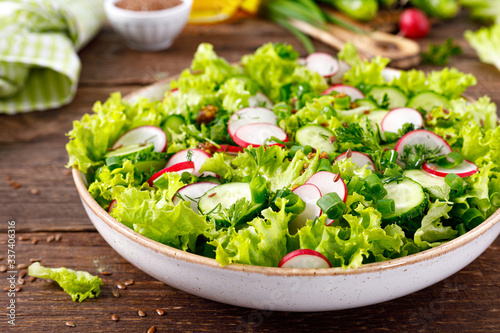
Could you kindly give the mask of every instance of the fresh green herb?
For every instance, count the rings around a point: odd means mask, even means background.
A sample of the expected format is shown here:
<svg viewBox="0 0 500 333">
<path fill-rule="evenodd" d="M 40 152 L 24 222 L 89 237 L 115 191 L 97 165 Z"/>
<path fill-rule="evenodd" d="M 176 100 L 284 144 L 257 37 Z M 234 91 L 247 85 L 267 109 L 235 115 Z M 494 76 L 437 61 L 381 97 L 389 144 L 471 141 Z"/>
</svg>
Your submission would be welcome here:
<svg viewBox="0 0 500 333">
<path fill-rule="evenodd" d="M 401 155 L 400 160 L 405 164 L 407 169 L 417 169 L 421 167 L 424 162 L 435 162 L 444 155 L 440 152 L 442 147 L 439 146 L 432 149 L 427 147 L 423 144 L 418 144 L 416 145 L 406 145 L 403 150 L 403 154 Z"/>
<path fill-rule="evenodd" d="M 377 137 L 374 133 L 370 123 L 367 123 L 367 129 L 365 130 L 357 123 L 350 123 L 345 126 L 340 127 L 335 130 L 334 134 L 336 138 L 336 142 L 343 143 L 354 143 L 362 145 L 366 149 L 374 151 L 379 150 L 380 148 Z"/>
<path fill-rule="evenodd" d="M 452 38 L 449 38 L 441 45 L 429 43 L 427 51 L 422 53 L 422 64 L 428 64 L 442 66 L 447 65 L 451 56 L 461 55 L 463 51 L 461 47 L 455 44 Z"/>
</svg>

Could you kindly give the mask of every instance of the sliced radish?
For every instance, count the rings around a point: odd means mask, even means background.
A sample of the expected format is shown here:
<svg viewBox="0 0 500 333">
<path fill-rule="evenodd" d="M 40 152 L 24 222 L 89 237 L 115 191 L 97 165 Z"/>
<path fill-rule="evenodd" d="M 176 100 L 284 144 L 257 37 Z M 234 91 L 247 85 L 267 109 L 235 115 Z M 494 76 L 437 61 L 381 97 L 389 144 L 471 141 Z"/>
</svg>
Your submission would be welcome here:
<svg viewBox="0 0 500 333">
<path fill-rule="evenodd" d="M 398 133 L 399 130 L 402 129 L 405 123 L 409 123 L 413 124 L 416 129 L 423 128 L 423 119 L 421 114 L 416 110 L 411 108 L 405 107 L 399 107 L 391 110 L 383 119 L 381 123 L 381 129 L 385 132 L 389 132 Z"/>
<path fill-rule="evenodd" d="M 375 171 L 375 166 L 373 160 L 367 155 L 363 153 L 355 151 L 351 151 L 351 157 L 350 157 L 353 163 L 354 163 L 359 167 L 363 167 L 368 164 L 368 169 Z M 347 152 L 338 156 L 335 160 L 335 161 L 339 161 L 347 158 Z"/>
<path fill-rule="evenodd" d="M 270 98 L 265 95 L 265 94 L 261 92 L 257 92 L 255 96 L 250 96 L 248 101 L 249 105 L 249 107 L 262 107 L 266 108 L 271 109 L 275 106 L 274 105 Z"/>
<path fill-rule="evenodd" d="M 389 83 L 392 82 L 393 79 L 398 79 L 401 75 L 401 70 L 396 69 L 392 68 L 383 68 L 381 72 L 383 80 Z"/>
<path fill-rule="evenodd" d="M 333 84 L 338 84 L 342 83 L 344 74 L 352 67 L 350 65 L 343 61 L 339 61 L 339 70 L 334 76 L 330 77 L 330 82 Z"/>
<path fill-rule="evenodd" d="M 194 212 L 198 213 L 198 202 L 199 198 L 209 190 L 220 185 L 212 182 L 200 182 L 185 186 L 178 190 L 172 201 L 174 205 L 177 205 L 181 200 L 190 201 L 190 207 Z"/>
<path fill-rule="evenodd" d="M 112 211 L 115 207 L 117 203 L 117 201 L 115 198 L 110 204 L 107 210 L 109 214 L 110 213 L 112 212 Z"/>
<path fill-rule="evenodd" d="M 317 186 L 312 184 L 304 184 L 297 187 L 292 192 L 296 194 L 304 201 L 305 205 L 305 210 L 294 219 L 289 225 L 290 232 L 294 234 L 301 228 L 306 224 L 307 220 L 313 220 L 317 217 L 321 215 L 321 208 L 315 203 L 320 199 L 322 194 Z"/>
<path fill-rule="evenodd" d="M 277 117 L 274 112 L 266 108 L 258 107 L 247 107 L 249 108 L 244 108 L 236 112 L 229 118 L 227 127 L 229 135 L 233 136 L 240 127 L 246 125 L 254 123 L 267 123 L 271 124 L 276 125 L 277 121 Z"/>
<path fill-rule="evenodd" d="M 232 137 L 236 144 L 244 148 L 250 146 L 257 147 L 263 145 L 268 138 L 275 137 L 282 141 L 287 142 L 288 138 L 286 132 L 279 127 L 275 125 L 266 123 L 253 123 L 247 125 L 241 126 Z M 270 141 L 267 145 L 275 145 L 279 143 L 277 143 Z"/>
<path fill-rule="evenodd" d="M 436 134 L 427 130 L 421 129 L 419 130 L 411 131 L 399 139 L 395 147 L 396 152 L 401 156 L 403 154 L 404 148 L 407 144 L 408 145 L 412 146 L 424 144 L 428 149 L 435 149 L 441 146 L 441 153 L 446 155 L 452 152 L 452 150 L 448 143 L 443 138 Z"/>
<path fill-rule="evenodd" d="M 171 157 L 167 163 L 166 167 L 172 166 L 176 164 L 190 160 L 194 163 L 194 170 L 192 174 L 196 176 L 200 176 L 199 171 L 205 162 L 207 158 L 211 157 L 211 155 L 204 151 L 199 149 L 187 149 L 178 152 Z M 215 173 L 204 173 L 204 176 L 215 176 Z M 188 156 L 188 151 L 190 151 L 191 157 L 189 160 Z"/>
<path fill-rule="evenodd" d="M 237 154 L 244 151 L 244 148 L 237 146 L 227 145 L 223 144 L 219 146 L 221 147 L 216 149 L 217 152 L 222 152 L 230 154 Z"/>
<path fill-rule="evenodd" d="M 340 69 L 340 65 L 337 59 L 329 54 L 321 52 L 316 52 L 309 55 L 306 59 L 306 67 L 310 70 L 319 74 L 324 77 L 331 77 L 338 73 Z"/>
<path fill-rule="evenodd" d="M 441 177 L 444 177 L 450 173 L 454 173 L 463 178 L 470 176 L 478 172 L 478 167 L 473 163 L 465 159 L 462 163 L 452 168 L 443 168 L 438 165 L 434 163 L 424 163 L 422 166 L 423 170 L 430 174 Z"/>
<path fill-rule="evenodd" d="M 149 125 L 145 125 L 134 128 L 128 131 L 118 138 L 113 145 L 111 149 L 117 149 L 126 146 L 136 144 L 143 144 L 152 142 L 154 145 L 154 152 L 165 152 L 167 145 L 167 137 L 165 132 L 161 128 L 154 126 Z"/>
<path fill-rule="evenodd" d="M 159 171 L 151 176 L 148 180 L 148 184 L 152 187 L 157 178 L 161 176 L 165 173 L 172 172 L 176 172 L 180 174 L 184 173 L 182 172 L 187 172 L 192 173 L 195 169 L 195 164 L 191 161 L 183 161 L 185 162 L 178 163 L 167 167 Z"/>
<path fill-rule="evenodd" d="M 331 265 L 327 258 L 320 253 L 314 250 L 308 249 L 299 249 L 289 253 L 282 258 L 277 267 L 286 268 L 330 268 Z"/>
<path fill-rule="evenodd" d="M 331 86 L 320 94 L 324 95 L 328 95 L 332 92 L 335 91 L 339 93 L 343 93 L 349 96 L 350 96 L 352 101 L 359 99 L 364 99 L 365 95 L 358 89 L 354 87 L 347 85 L 340 84 L 336 84 Z"/>
</svg>

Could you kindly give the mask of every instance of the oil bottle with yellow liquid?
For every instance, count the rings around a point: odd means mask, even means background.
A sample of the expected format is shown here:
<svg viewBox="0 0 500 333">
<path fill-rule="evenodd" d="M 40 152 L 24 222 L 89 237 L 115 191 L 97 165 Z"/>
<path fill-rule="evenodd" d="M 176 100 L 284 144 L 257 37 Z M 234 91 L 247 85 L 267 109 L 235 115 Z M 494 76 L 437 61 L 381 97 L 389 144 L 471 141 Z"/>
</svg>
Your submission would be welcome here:
<svg viewBox="0 0 500 333">
<path fill-rule="evenodd" d="M 255 14 L 261 1 L 259 0 L 194 0 L 193 3 L 189 23 L 194 24 L 208 24 L 222 22 L 232 17 L 240 7 L 251 14 Z"/>
</svg>

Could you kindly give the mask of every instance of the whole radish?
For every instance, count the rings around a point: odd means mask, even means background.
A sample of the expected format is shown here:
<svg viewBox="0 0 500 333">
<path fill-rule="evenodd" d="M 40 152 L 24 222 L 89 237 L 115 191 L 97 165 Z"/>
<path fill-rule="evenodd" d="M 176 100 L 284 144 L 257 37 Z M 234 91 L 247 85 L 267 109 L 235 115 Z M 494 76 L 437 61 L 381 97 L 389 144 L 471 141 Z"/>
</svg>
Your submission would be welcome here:
<svg viewBox="0 0 500 333">
<path fill-rule="evenodd" d="M 400 31 L 403 36 L 410 38 L 422 38 L 427 36 L 430 30 L 430 23 L 426 15 L 421 11 L 414 8 L 410 8 L 403 11 L 400 17 L 399 22 Z"/>
</svg>

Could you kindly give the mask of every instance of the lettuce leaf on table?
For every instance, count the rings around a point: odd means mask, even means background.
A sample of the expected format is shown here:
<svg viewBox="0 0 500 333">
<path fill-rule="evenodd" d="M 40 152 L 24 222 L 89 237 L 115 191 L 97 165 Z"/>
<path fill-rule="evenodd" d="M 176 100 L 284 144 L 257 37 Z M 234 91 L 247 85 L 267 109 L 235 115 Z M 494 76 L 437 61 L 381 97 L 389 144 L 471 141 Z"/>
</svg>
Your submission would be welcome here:
<svg viewBox="0 0 500 333">
<path fill-rule="evenodd" d="M 100 286 L 104 284 L 98 276 L 94 276 L 87 272 L 83 271 L 77 271 L 63 267 L 59 268 L 48 268 L 41 266 L 39 262 L 34 262 L 28 269 L 29 275 L 34 277 L 53 280 L 58 283 L 63 290 L 71 296 L 72 300 L 81 302 L 88 298 L 95 298 L 99 296 L 100 292 Z"/>
<path fill-rule="evenodd" d="M 482 62 L 490 64 L 496 66 L 499 71 L 500 69 L 500 22 L 490 27 L 484 27 L 475 32 L 470 31 L 466 31 L 464 36 L 472 47 L 477 52 L 479 57 Z"/>
</svg>

